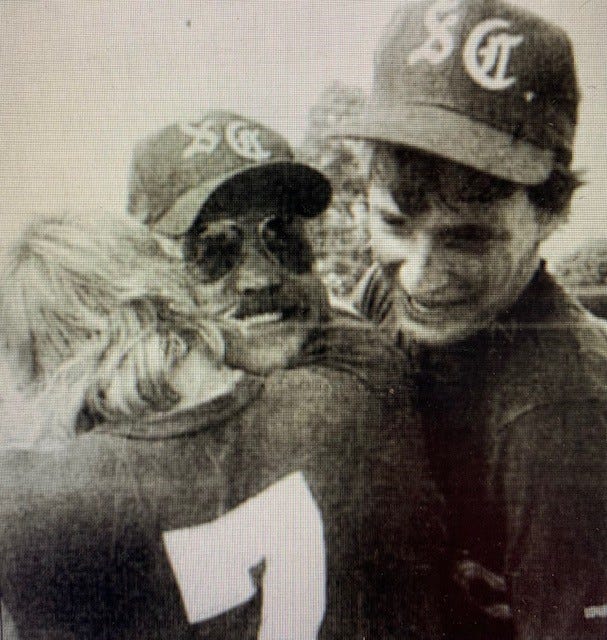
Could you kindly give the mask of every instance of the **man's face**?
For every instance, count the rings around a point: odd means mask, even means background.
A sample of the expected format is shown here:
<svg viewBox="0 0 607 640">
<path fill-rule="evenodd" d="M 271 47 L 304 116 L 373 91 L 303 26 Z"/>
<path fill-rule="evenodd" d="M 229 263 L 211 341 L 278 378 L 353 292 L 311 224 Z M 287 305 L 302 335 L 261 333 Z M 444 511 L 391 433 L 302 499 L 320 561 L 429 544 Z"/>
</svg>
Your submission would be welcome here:
<svg viewBox="0 0 607 640">
<path fill-rule="evenodd" d="M 427 344 L 440 345 L 460 340 L 487 326 L 498 315 L 513 305 L 539 265 L 538 246 L 548 230 L 537 222 L 535 208 L 529 201 L 524 187 L 506 182 L 441 159 L 387 146 L 379 149 L 374 160 L 369 195 L 371 246 L 391 286 L 392 311 L 390 315 L 394 327 Z"/>
<path fill-rule="evenodd" d="M 185 244 L 185 257 L 195 264 L 200 281 L 200 296 L 206 311 L 216 317 L 224 317 L 235 321 L 240 330 L 227 333 L 227 364 L 256 373 L 265 373 L 273 369 L 286 366 L 296 355 L 312 330 L 317 327 L 328 311 L 327 295 L 321 281 L 312 271 L 312 255 L 300 221 L 295 215 L 290 220 L 268 207 L 241 213 L 235 217 L 205 215 L 205 223 L 190 233 Z"/>
</svg>

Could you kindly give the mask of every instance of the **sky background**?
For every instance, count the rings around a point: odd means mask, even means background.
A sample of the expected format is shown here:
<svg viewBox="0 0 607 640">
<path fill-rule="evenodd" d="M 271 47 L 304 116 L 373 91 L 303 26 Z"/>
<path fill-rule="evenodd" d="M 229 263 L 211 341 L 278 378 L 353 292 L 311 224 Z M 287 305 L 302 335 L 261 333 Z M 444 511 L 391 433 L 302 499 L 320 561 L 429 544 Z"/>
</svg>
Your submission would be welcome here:
<svg viewBox="0 0 607 640">
<path fill-rule="evenodd" d="M 7 237 L 30 213 L 67 210 L 105 211 L 125 208 L 127 172 L 133 142 L 176 120 L 195 116 L 208 108 L 227 108 L 258 118 L 283 132 L 295 145 L 302 139 L 308 110 L 324 87 L 335 80 L 370 90 L 373 51 L 390 14 L 404 0 L 269 0 L 137 1 L 133 0 L 77 1 L 0 0 L 0 228 Z M 544 249 L 549 258 L 568 252 L 587 237 L 606 236 L 607 150 L 607 4 L 604 0 L 527 0 L 521 3 L 565 27 L 573 40 L 583 98 L 575 154 L 575 167 L 585 170 L 586 185 L 576 197 L 571 222 Z"/>
</svg>

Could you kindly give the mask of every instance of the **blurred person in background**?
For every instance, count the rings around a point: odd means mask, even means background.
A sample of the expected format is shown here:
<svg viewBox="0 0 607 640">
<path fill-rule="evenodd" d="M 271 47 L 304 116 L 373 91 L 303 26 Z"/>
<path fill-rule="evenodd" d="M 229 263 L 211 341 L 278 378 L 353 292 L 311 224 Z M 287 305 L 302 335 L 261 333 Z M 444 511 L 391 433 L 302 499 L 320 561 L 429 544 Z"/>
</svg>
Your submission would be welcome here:
<svg viewBox="0 0 607 640">
<path fill-rule="evenodd" d="M 196 121 L 172 124 L 136 145 L 132 160 L 128 211 L 155 231 L 180 243 L 187 261 L 194 266 L 203 285 L 213 291 L 217 306 L 214 313 L 239 320 L 246 343 L 232 344 L 226 356 L 237 366 L 258 374 L 284 366 L 296 357 L 307 338 L 329 315 L 327 294 L 320 279 L 313 269 L 313 254 L 304 229 L 305 220 L 319 215 L 329 205 L 332 187 L 322 173 L 294 159 L 290 146 L 280 134 L 253 120 L 228 111 L 204 112 Z"/>
</svg>

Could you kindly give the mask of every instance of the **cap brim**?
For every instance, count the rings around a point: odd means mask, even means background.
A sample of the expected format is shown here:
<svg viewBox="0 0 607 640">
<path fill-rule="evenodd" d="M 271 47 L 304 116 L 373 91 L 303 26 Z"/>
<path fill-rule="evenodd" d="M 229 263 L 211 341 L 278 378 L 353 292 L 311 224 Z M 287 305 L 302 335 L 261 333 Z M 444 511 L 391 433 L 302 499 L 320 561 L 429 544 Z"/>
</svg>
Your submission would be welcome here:
<svg viewBox="0 0 607 640">
<path fill-rule="evenodd" d="M 554 166 L 554 152 L 533 145 L 452 110 L 434 105 L 420 104 L 402 104 L 391 110 L 370 109 L 362 119 L 331 129 L 328 136 L 342 136 L 381 141 L 415 148 L 456 162 L 509 181 L 527 185 L 540 184 L 548 178 Z"/>
<path fill-rule="evenodd" d="M 224 175 L 217 179 L 206 181 L 182 195 L 167 212 L 152 225 L 155 231 L 175 238 L 185 234 L 195 221 L 201 209 L 212 195 L 221 202 L 222 207 L 237 214 L 239 209 L 246 208 L 252 202 L 260 202 L 279 205 L 282 209 L 303 217 L 313 217 L 321 213 L 329 204 L 332 194 L 331 184 L 323 174 L 307 165 L 293 161 L 276 161 L 263 164 L 259 164 Z"/>
</svg>

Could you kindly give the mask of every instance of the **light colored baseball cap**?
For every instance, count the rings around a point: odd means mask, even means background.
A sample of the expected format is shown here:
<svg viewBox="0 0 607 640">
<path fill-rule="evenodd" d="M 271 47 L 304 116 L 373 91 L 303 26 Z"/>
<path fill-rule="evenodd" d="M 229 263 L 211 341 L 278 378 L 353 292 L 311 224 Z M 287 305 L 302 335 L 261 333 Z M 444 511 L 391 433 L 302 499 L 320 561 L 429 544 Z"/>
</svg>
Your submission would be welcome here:
<svg viewBox="0 0 607 640">
<path fill-rule="evenodd" d="M 374 87 L 366 111 L 358 120 L 334 129 L 330 134 L 371 139 L 411 147 L 446 158 L 506 180 L 531 185 L 544 182 L 556 166 L 568 166 L 571 160 L 579 96 L 571 44 L 564 31 L 534 15 L 500 0 L 434 0 L 410 3 L 395 12 L 381 40 L 375 58 Z"/>
<path fill-rule="evenodd" d="M 295 161 L 289 144 L 281 135 L 254 120 L 226 111 L 210 111 L 195 121 L 172 124 L 136 145 L 131 166 L 128 211 L 148 224 L 156 231 L 175 238 L 186 233 L 211 195 L 224 194 L 224 200 L 233 204 L 236 209 L 249 198 L 263 198 L 263 202 L 276 202 L 291 213 L 307 217 L 315 216 L 325 209 L 331 199 L 331 187 L 327 178 L 320 172 L 305 164 Z"/>
</svg>

